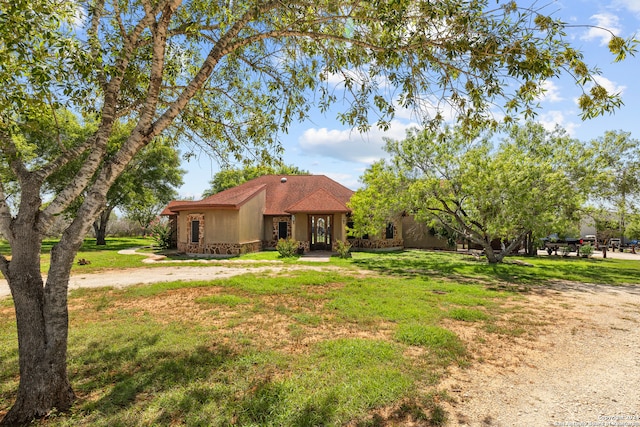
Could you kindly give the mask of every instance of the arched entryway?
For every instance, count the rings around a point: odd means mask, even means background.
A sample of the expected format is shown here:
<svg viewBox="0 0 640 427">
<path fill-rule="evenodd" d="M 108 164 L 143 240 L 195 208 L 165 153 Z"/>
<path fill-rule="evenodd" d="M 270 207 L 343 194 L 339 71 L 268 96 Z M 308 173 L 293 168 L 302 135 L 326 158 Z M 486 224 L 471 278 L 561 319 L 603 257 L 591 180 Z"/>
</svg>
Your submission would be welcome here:
<svg viewBox="0 0 640 427">
<path fill-rule="evenodd" d="M 333 238 L 332 231 L 333 233 L 333 215 L 322 214 L 324 215 L 309 215 L 309 222 L 308 226 L 309 234 L 310 250 L 331 250 Z"/>
</svg>

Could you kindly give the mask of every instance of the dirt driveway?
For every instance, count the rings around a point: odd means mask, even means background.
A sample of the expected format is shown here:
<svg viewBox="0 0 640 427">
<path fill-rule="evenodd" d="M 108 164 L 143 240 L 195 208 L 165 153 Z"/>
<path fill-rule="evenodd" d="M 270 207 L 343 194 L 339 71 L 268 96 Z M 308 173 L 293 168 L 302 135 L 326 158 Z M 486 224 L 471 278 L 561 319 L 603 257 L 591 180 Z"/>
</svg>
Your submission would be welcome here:
<svg viewBox="0 0 640 427">
<path fill-rule="evenodd" d="M 184 280 L 185 281 L 222 279 L 250 272 L 257 273 L 268 271 L 276 271 L 297 268 L 315 269 L 332 268 L 328 266 L 292 266 L 278 263 L 271 266 L 250 267 L 242 266 L 236 266 L 204 265 L 200 267 L 173 266 L 169 267 L 137 268 L 131 269 L 74 275 L 70 277 L 69 290 L 81 288 L 93 288 L 110 286 L 120 288 L 132 285 Z M 6 280 L 0 278 L 0 299 L 11 294 Z"/>
<path fill-rule="evenodd" d="M 524 295 L 516 312 L 527 314 L 529 323 L 535 324 L 535 333 L 519 337 L 488 338 L 476 324 L 454 326 L 455 330 L 466 342 L 474 359 L 468 369 L 453 368 L 438 388 L 447 392 L 451 399 L 442 403 L 449 414 L 449 426 L 640 426 L 640 285 L 621 287 L 559 283 L 552 287 Z M 202 280 L 228 277 L 246 272 L 247 266 L 229 266 L 212 265 L 200 267 L 155 267 L 97 274 L 73 275 L 69 288 L 111 286 L 119 287 L 142 283 L 179 280 Z M 276 264 L 250 268 L 254 272 L 273 271 L 297 267 Z M 9 294 L 6 282 L 0 282 L 0 298 Z M 327 269 L 331 267 L 319 265 L 301 268 Z"/>
<path fill-rule="evenodd" d="M 453 398 L 453 403 L 446 404 L 452 426 L 640 426 L 640 287 L 620 287 L 589 285 L 559 284 L 553 289 L 527 296 L 519 310 L 539 322 L 535 336 L 482 342 L 479 332 L 471 328 L 457 332 L 465 338 L 475 359 L 469 369 L 453 369 L 440 387 Z"/>
</svg>

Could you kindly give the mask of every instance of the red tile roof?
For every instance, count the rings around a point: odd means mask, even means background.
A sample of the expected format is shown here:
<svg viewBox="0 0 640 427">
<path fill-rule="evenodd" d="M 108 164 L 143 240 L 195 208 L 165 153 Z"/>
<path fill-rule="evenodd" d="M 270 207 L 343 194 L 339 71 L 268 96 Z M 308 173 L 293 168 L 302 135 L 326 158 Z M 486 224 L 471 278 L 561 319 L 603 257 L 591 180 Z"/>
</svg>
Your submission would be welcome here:
<svg viewBox="0 0 640 427">
<path fill-rule="evenodd" d="M 309 213 L 340 212 L 349 212 L 349 209 L 341 201 L 336 198 L 325 189 L 320 189 L 295 203 L 287 208 L 286 211 L 290 213 L 300 213 L 304 212 Z"/>
<path fill-rule="evenodd" d="M 188 201 L 187 201 L 173 200 L 175 201 L 170 201 L 169 203 L 160 214 L 161 215 L 174 215 L 178 213 L 172 209 L 174 208 L 174 207 L 183 203 L 188 203 Z"/>
<path fill-rule="evenodd" d="M 287 176 L 275 175 L 266 175 L 244 183 L 235 187 L 210 196 L 200 201 L 190 202 L 172 202 L 169 206 L 172 212 L 202 208 L 237 209 L 256 195 L 261 191 L 266 191 L 266 203 L 264 215 L 287 215 L 291 213 L 305 212 L 316 213 L 349 212 L 350 210 L 346 205 L 352 195 L 353 191 L 323 175 L 291 175 Z"/>
</svg>

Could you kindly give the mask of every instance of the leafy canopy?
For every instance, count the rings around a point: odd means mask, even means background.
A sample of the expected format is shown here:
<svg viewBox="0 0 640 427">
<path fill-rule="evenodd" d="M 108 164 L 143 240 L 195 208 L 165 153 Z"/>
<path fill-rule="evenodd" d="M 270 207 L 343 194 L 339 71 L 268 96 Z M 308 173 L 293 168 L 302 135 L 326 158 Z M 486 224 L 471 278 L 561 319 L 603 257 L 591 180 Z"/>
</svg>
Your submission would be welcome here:
<svg viewBox="0 0 640 427">
<path fill-rule="evenodd" d="M 402 214 L 409 214 L 430 226 L 443 227 L 448 231 L 482 246 L 492 261 L 491 243 L 497 239 L 505 243 L 505 247 L 496 257 L 498 261 L 511 250 L 510 245 L 517 247 L 530 232 L 538 236 L 566 230 L 578 221 L 581 208 L 588 194 L 589 185 L 587 177 L 579 166 L 587 154 L 582 144 L 570 138 L 560 128 L 550 133 L 540 125 L 528 123 L 522 126 L 513 126 L 496 147 L 489 134 L 470 139 L 460 128 L 445 127 L 439 132 L 411 130 L 403 141 L 387 141 L 386 149 L 391 156 L 391 161 L 380 161 L 366 171 L 363 178 L 364 188 L 357 191 L 352 200 L 355 228 L 360 233 L 372 233 L 390 219 Z"/>
</svg>

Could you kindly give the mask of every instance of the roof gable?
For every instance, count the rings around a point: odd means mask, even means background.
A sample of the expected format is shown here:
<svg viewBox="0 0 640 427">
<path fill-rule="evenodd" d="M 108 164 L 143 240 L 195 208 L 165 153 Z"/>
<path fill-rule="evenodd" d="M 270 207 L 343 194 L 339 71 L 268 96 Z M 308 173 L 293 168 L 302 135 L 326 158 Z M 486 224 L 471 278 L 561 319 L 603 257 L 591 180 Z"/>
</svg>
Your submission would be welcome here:
<svg viewBox="0 0 640 427">
<path fill-rule="evenodd" d="M 310 213 L 333 212 L 348 212 L 350 211 L 344 202 L 340 201 L 325 189 L 320 189 L 315 192 L 301 199 L 293 205 L 286 208 L 286 212 L 295 213 L 305 212 Z"/>
<path fill-rule="evenodd" d="M 172 212 L 195 209 L 237 209 L 262 191 L 266 192 L 266 201 L 264 215 L 289 215 L 293 209 L 297 212 L 350 212 L 346 205 L 354 192 L 348 188 L 323 175 L 265 175 L 208 197 L 199 201 L 170 203 Z"/>
<path fill-rule="evenodd" d="M 256 186 L 240 186 L 220 192 L 199 201 L 181 202 L 172 206 L 172 211 L 213 208 L 224 209 L 238 209 L 243 205 L 265 189 L 265 185 L 258 185 Z"/>
</svg>

